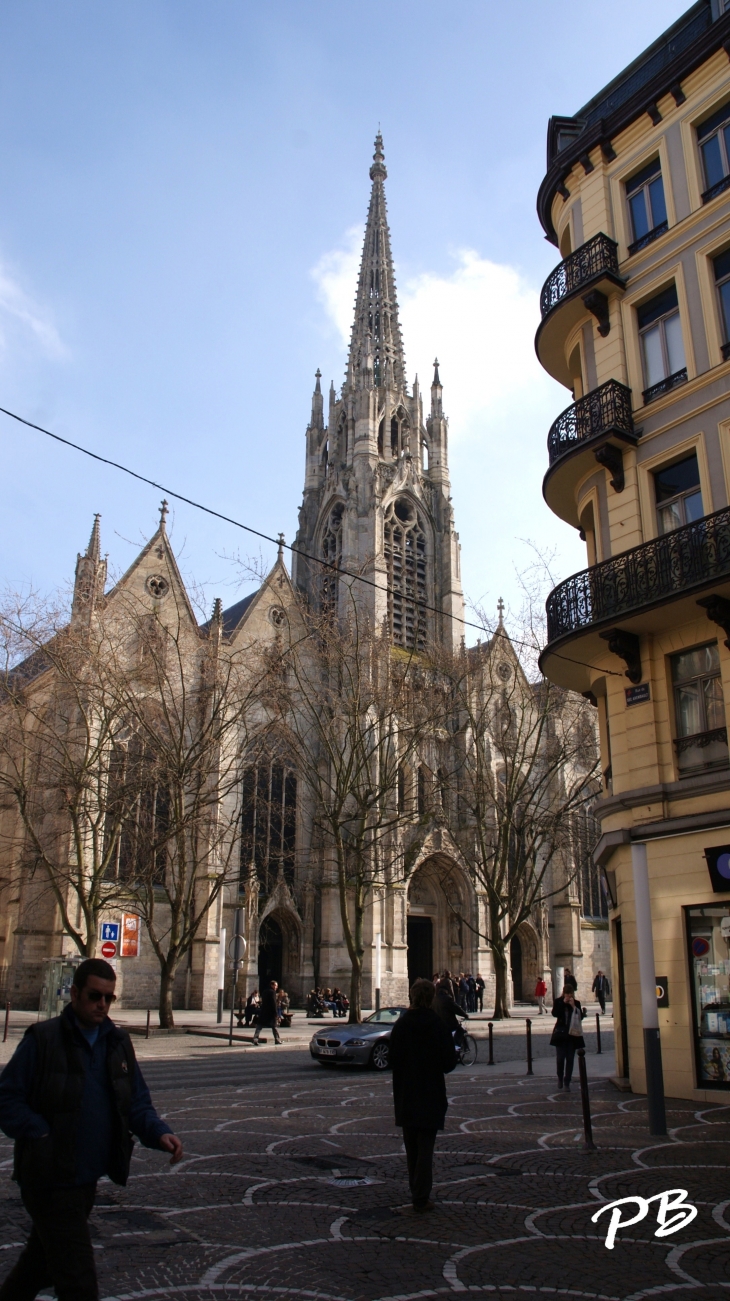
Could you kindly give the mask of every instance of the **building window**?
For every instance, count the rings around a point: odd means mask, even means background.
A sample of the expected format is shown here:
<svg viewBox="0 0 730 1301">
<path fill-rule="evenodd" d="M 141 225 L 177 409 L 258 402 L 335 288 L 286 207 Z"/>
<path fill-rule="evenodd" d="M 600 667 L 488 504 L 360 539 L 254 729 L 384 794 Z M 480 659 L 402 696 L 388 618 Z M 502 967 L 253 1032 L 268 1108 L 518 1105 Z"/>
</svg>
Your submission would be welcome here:
<svg viewBox="0 0 730 1301">
<path fill-rule="evenodd" d="M 427 603 L 426 556 L 426 538 L 421 518 L 413 505 L 407 498 L 399 498 L 387 508 L 384 529 L 384 551 L 387 570 L 389 626 L 394 644 L 409 649 L 423 649 L 426 643 L 427 623 L 425 607 Z"/>
<path fill-rule="evenodd" d="M 338 588 L 338 576 L 336 571 L 340 568 L 342 551 L 342 526 L 344 507 L 342 503 L 338 503 L 331 511 L 323 536 L 321 549 L 322 559 L 328 563 L 332 568 L 324 569 L 321 582 L 323 609 L 330 610 L 336 609 Z"/>
<path fill-rule="evenodd" d="M 729 101 L 697 128 L 697 134 L 702 161 L 706 189 L 702 195 L 702 202 L 706 203 L 730 186 L 730 101 Z"/>
<path fill-rule="evenodd" d="M 719 302 L 721 323 L 723 339 L 722 348 L 723 359 L 727 360 L 730 355 L 730 248 L 713 259 L 713 266 Z"/>
<path fill-rule="evenodd" d="M 631 221 L 633 240 L 628 249 L 629 255 L 637 252 L 665 232 L 668 226 L 660 160 L 657 158 L 626 182 L 626 192 Z"/>
<path fill-rule="evenodd" d="M 691 523 L 703 517 L 704 512 L 703 507 L 697 458 L 696 453 L 691 455 L 669 466 L 654 472 L 654 476 L 658 529 L 660 534 L 666 534 L 685 524 Z"/>
<path fill-rule="evenodd" d="M 718 647 L 715 642 L 671 657 L 671 666 L 676 718 L 676 747 L 680 774 L 693 771 L 728 765 L 727 734 Z"/>
<path fill-rule="evenodd" d="M 687 375 L 676 287 L 673 285 L 637 309 L 645 381 L 646 387 L 643 393 L 643 399 L 646 404 L 681 383 L 687 381 Z"/>
<path fill-rule="evenodd" d="M 275 884 L 281 866 L 287 884 L 293 885 L 295 864 L 297 779 L 293 771 L 278 761 L 262 761 L 247 768 L 243 775 L 242 792 L 241 887 L 245 885 L 252 872 L 257 876 L 263 892 L 268 894 Z"/>
<path fill-rule="evenodd" d="M 574 815 L 572 821 L 574 865 L 580 900 L 581 914 L 584 918 L 596 921 L 606 920 L 608 916 L 608 903 L 600 870 L 593 862 L 593 853 L 600 836 L 599 824 L 589 811 L 581 811 Z"/>
<path fill-rule="evenodd" d="M 131 885 L 142 882 L 164 886 L 170 828 L 170 808 L 169 793 L 165 785 L 160 781 L 154 754 L 138 735 L 132 735 L 127 744 L 114 744 L 110 752 L 104 838 L 104 854 L 107 859 L 105 878 Z"/>
</svg>

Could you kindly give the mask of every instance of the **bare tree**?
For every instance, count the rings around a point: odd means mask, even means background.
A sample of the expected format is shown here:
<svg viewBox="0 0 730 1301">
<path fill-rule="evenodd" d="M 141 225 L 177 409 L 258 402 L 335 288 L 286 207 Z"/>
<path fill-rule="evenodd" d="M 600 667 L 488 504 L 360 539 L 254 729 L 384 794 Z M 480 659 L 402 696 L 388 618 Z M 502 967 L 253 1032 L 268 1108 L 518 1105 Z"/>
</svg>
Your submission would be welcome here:
<svg viewBox="0 0 730 1301">
<path fill-rule="evenodd" d="M 96 953 L 100 914 L 114 902 L 114 884 L 110 879 L 110 866 L 118 850 L 123 825 L 135 798 L 131 777 L 111 816 L 106 799 L 113 759 L 113 740 L 124 724 L 118 693 L 104 674 L 97 673 L 97 649 L 87 629 L 63 624 L 63 612 L 32 595 L 6 599 L 0 613 L 0 799 L 4 813 L 1 851 L 11 873 L 27 872 L 52 892 L 64 928 L 83 957 Z"/>
<path fill-rule="evenodd" d="M 354 598 L 348 600 L 344 617 L 300 605 L 271 662 L 268 704 L 271 723 L 270 739 L 290 761 L 309 794 L 324 861 L 336 880 L 343 933 L 351 965 L 350 1022 L 361 1019 L 366 912 L 378 888 L 406 875 L 420 843 L 418 823 L 405 796 L 404 773 L 413 762 L 429 727 L 429 704 L 426 677 L 418 657 L 393 649 L 386 631 L 370 626 Z"/>
<path fill-rule="evenodd" d="M 247 748 L 248 728 L 257 724 L 257 652 L 248 643 L 235 650 L 223 640 L 220 602 L 208 627 L 199 629 L 183 597 L 172 585 L 161 611 L 131 591 L 119 590 L 111 604 L 80 625 L 60 627 L 31 607 L 10 609 L 0 620 L 5 655 L 0 724 L 0 789 L 5 807 L 15 809 L 24 835 L 19 868 L 43 873 L 57 903 L 63 928 L 85 957 L 95 954 L 101 913 L 113 906 L 127 907 L 143 919 L 160 966 L 160 1024 L 173 1025 L 172 996 L 176 975 L 226 885 L 236 880 L 240 869 L 241 756 Z"/>
<path fill-rule="evenodd" d="M 528 916 L 539 914 L 551 896 L 568 887 L 578 872 L 573 841 L 576 818 L 597 794 L 599 767 L 592 708 L 585 699 L 557 688 L 539 676 L 530 682 L 502 624 L 488 642 L 454 656 L 438 655 L 438 670 L 448 684 L 453 724 L 451 767 L 441 775 L 448 791 L 443 811 L 477 889 L 485 893 L 487 924 L 482 937 L 492 952 L 495 972 L 495 1020 L 510 1015 L 507 997 L 508 950 L 512 939 Z M 529 627 L 524 642 L 528 655 L 534 643 Z"/>
</svg>

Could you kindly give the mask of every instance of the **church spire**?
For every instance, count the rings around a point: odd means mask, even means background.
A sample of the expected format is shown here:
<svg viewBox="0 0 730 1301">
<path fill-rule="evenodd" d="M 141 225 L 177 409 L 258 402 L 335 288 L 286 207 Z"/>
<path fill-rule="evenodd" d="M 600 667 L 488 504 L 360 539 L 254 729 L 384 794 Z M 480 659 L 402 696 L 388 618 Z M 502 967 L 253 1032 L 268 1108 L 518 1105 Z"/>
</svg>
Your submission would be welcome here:
<svg viewBox="0 0 730 1301">
<path fill-rule="evenodd" d="M 372 185 L 357 291 L 354 320 L 348 362 L 347 385 L 364 386 L 369 382 L 402 391 L 406 386 L 404 353 L 398 316 L 398 309 L 384 186 L 387 172 L 384 161 L 382 136 L 378 131 L 370 174 Z"/>
<path fill-rule="evenodd" d="M 100 515 L 96 513 L 86 553 L 77 556 L 71 619 L 72 625 L 88 624 L 98 601 L 103 597 L 107 571 L 107 560 L 101 558 L 100 535 Z"/>
</svg>

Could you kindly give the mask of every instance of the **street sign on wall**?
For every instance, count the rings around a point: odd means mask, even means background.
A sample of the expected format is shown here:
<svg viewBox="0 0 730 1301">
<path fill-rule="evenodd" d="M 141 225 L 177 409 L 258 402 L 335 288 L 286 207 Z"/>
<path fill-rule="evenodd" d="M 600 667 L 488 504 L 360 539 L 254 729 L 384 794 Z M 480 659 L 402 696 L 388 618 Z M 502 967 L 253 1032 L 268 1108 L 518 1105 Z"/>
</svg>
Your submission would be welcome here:
<svg viewBox="0 0 730 1301">
<path fill-rule="evenodd" d="M 113 942 L 116 946 L 119 940 L 119 931 L 120 929 L 119 922 L 103 922 L 101 926 L 101 940 Z"/>
<path fill-rule="evenodd" d="M 134 958 L 139 957 L 140 929 L 140 919 L 136 914 L 123 913 L 121 924 L 121 958 Z"/>
</svg>

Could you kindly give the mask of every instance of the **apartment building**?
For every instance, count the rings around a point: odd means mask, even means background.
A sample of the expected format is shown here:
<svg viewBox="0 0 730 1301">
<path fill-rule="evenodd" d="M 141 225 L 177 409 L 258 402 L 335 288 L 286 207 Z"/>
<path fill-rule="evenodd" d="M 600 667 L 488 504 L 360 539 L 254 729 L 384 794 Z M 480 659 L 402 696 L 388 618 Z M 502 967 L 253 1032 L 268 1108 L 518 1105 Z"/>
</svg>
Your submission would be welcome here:
<svg viewBox="0 0 730 1301">
<path fill-rule="evenodd" d="M 550 509 L 586 540 L 587 568 L 563 581 L 547 598 L 548 640 L 541 665 L 548 678 L 592 698 L 599 715 L 604 791 L 596 810 L 602 832 L 594 856 L 602 868 L 610 909 L 619 1074 L 637 1091 L 659 1098 L 662 1072 L 666 1095 L 717 1101 L 730 1093 L 730 764 L 727 711 L 730 705 L 730 8 L 729 0 L 700 0 L 576 114 L 549 120 L 547 171 L 538 195 L 539 221 L 563 258 L 543 286 L 536 350 L 544 369 L 571 391 L 572 401 L 550 428 L 543 494 Z"/>
</svg>

